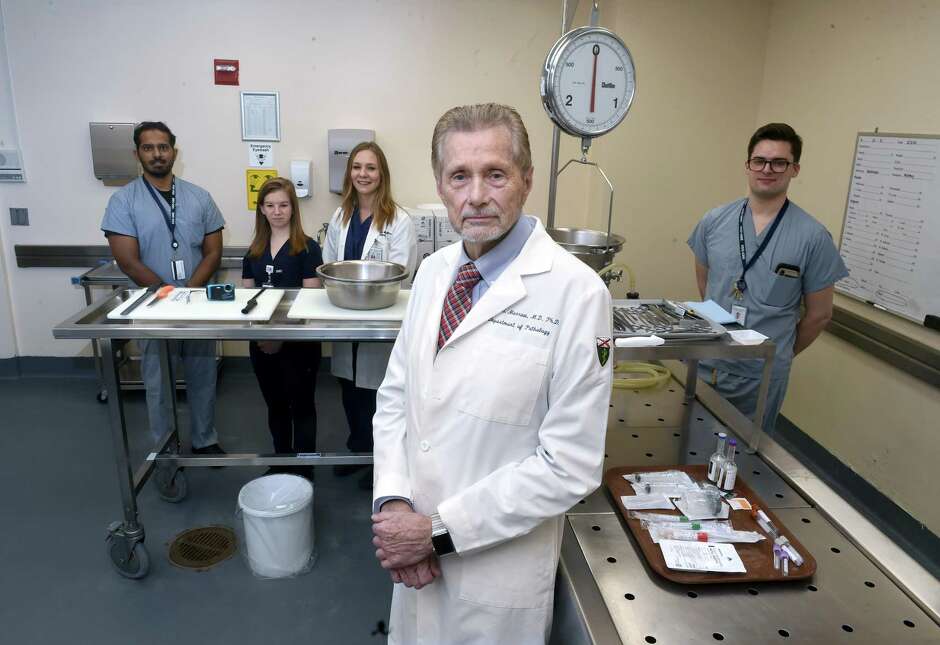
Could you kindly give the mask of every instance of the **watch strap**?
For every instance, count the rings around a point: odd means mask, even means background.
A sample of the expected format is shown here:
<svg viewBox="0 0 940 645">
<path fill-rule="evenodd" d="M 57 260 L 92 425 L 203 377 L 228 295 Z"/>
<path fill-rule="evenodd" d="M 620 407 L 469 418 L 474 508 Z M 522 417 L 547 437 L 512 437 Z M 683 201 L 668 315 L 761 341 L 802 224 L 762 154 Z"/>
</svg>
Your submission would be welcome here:
<svg viewBox="0 0 940 645">
<path fill-rule="evenodd" d="M 433 551 L 440 557 L 446 556 L 455 552 L 455 548 L 448 530 L 437 513 L 432 513 L 430 516 L 432 523 L 432 534 L 431 538 Z"/>
</svg>

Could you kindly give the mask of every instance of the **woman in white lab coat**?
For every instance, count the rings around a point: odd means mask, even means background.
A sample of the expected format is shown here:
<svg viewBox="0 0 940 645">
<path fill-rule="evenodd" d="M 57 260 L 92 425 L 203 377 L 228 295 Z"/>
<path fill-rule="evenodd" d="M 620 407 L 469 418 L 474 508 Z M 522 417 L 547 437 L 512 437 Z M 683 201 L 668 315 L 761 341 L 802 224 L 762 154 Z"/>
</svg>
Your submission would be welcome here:
<svg viewBox="0 0 940 645">
<path fill-rule="evenodd" d="M 391 261 L 405 266 L 409 277 L 414 270 L 416 259 L 416 234 L 412 218 L 395 203 L 392 197 L 389 167 L 383 151 L 375 142 L 362 142 L 350 152 L 343 184 L 342 204 L 333 215 L 329 224 L 323 250 L 324 263 L 354 259 Z M 388 343 L 333 343 L 332 358 L 332 371 L 341 384 L 343 404 L 350 430 L 347 446 L 351 452 L 372 452 L 372 420 L 376 407 L 376 392 L 384 377 L 392 345 Z M 365 467 L 356 465 L 334 466 L 336 476 L 345 476 Z M 359 482 L 363 488 L 372 488 L 372 473 L 370 467 Z"/>
</svg>

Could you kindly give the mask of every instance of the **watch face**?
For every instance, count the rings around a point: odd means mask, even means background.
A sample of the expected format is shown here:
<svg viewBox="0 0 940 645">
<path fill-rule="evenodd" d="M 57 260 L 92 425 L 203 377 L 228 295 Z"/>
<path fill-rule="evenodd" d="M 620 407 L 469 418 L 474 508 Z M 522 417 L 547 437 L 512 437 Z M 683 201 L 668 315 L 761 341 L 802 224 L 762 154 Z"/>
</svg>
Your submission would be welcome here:
<svg viewBox="0 0 940 645">
<path fill-rule="evenodd" d="M 567 33 L 553 47 L 546 60 L 541 87 L 544 107 L 554 122 L 569 134 L 582 137 L 595 137 L 609 132 L 623 120 L 633 101 L 635 90 L 635 68 L 629 51 L 617 35 L 605 29 L 596 27 L 583 27 Z"/>
</svg>

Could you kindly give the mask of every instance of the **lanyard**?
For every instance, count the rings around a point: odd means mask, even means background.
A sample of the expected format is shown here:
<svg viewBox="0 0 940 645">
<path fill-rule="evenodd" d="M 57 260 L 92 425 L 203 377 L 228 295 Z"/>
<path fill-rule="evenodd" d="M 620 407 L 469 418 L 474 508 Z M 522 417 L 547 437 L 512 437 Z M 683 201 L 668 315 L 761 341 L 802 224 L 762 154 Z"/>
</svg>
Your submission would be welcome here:
<svg viewBox="0 0 940 645">
<path fill-rule="evenodd" d="M 171 183 L 171 190 L 170 211 L 168 215 L 162 200 L 158 196 L 156 192 L 149 182 L 144 178 L 144 182 L 148 189 L 152 197 L 160 210 L 172 238 L 171 246 L 174 250 L 178 249 L 179 244 L 175 237 L 176 215 L 176 202 L 175 177 Z"/>
<path fill-rule="evenodd" d="M 738 291 L 743 293 L 747 287 L 745 279 L 745 274 L 752 266 L 761 255 L 774 234 L 780 222 L 783 218 L 789 205 L 789 201 L 787 198 L 778 212 L 767 234 L 750 260 L 746 260 L 746 247 L 745 243 L 743 222 L 748 202 L 747 199 L 742 205 L 739 216 L 738 229 L 738 233 L 739 249 L 742 267 L 742 271 L 741 276 L 735 284 Z"/>
</svg>

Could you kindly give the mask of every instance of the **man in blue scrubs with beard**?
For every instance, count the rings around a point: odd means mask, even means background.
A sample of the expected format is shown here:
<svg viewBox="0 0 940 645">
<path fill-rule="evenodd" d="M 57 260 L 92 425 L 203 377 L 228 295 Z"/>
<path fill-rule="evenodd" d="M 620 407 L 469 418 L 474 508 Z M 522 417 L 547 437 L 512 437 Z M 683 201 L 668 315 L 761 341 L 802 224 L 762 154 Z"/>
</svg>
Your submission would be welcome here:
<svg viewBox="0 0 940 645">
<path fill-rule="evenodd" d="M 143 176 L 122 187 L 110 199 L 101 226 L 107 238 L 113 255 L 122 271 L 141 287 L 169 284 L 179 287 L 204 287 L 219 267 L 222 253 L 222 232 L 225 222 L 208 191 L 174 176 L 172 171 L 176 155 L 175 136 L 163 122 L 142 122 L 134 130 L 135 153 L 143 170 Z M 194 454 L 225 454 L 219 445 L 214 423 L 216 384 L 215 340 L 186 340 L 170 342 L 171 358 L 183 362 L 191 421 L 191 438 Z M 160 369 L 159 341 L 141 340 L 141 369 L 146 392 L 150 428 L 155 442 L 169 432 L 171 415 L 170 398 L 176 392 L 168 392 Z"/>
</svg>

